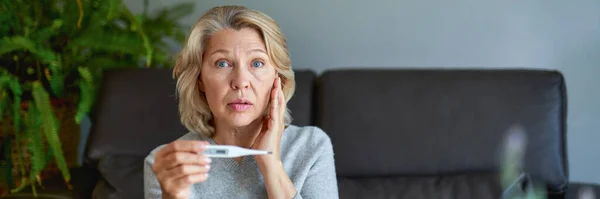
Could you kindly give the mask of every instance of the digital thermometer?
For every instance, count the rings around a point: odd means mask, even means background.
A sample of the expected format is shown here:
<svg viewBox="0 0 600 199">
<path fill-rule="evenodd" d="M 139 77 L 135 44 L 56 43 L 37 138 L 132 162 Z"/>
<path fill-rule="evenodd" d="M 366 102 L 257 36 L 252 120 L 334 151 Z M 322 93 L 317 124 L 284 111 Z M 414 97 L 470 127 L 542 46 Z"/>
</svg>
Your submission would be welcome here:
<svg viewBox="0 0 600 199">
<path fill-rule="evenodd" d="M 204 156 L 212 158 L 232 158 L 244 156 L 255 155 L 263 155 L 272 154 L 272 152 L 268 151 L 248 149 L 240 147 L 228 145 L 206 145 L 203 154 Z"/>
</svg>

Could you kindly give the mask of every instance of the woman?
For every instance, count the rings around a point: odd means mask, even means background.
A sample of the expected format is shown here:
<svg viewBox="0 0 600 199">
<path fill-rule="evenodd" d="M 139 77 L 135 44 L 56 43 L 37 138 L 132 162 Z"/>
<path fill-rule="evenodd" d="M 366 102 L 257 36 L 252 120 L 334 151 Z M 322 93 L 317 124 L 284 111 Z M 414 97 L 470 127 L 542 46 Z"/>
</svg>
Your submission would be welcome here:
<svg viewBox="0 0 600 199">
<path fill-rule="evenodd" d="M 332 147 L 329 137 L 317 127 L 300 127 L 289 125 L 291 118 L 285 104 L 294 93 L 295 81 L 285 39 L 276 22 L 265 14 L 239 6 L 224 6 L 213 8 L 203 15 L 193 27 L 174 68 L 174 75 L 177 80 L 177 87 L 181 120 L 190 132 L 174 142 L 157 147 L 144 161 L 145 198 L 338 198 L 337 185 Z M 201 155 L 205 145 L 232 145 L 253 149 L 271 151 L 272 155 L 248 156 L 234 159 L 216 158 L 210 159 Z"/>
</svg>

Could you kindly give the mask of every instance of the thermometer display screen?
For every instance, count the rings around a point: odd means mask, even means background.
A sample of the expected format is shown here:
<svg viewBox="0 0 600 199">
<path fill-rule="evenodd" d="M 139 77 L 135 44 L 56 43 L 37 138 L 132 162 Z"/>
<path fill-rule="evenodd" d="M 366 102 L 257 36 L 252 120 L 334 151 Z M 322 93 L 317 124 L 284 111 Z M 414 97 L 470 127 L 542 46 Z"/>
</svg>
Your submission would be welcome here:
<svg viewBox="0 0 600 199">
<path fill-rule="evenodd" d="M 226 155 L 228 153 L 227 149 L 208 149 L 207 151 L 206 149 L 204 153 L 209 154 L 224 155 Z"/>
<path fill-rule="evenodd" d="M 227 150 L 221 149 L 217 150 L 215 150 L 215 153 L 218 154 L 226 154 L 227 152 Z"/>
</svg>

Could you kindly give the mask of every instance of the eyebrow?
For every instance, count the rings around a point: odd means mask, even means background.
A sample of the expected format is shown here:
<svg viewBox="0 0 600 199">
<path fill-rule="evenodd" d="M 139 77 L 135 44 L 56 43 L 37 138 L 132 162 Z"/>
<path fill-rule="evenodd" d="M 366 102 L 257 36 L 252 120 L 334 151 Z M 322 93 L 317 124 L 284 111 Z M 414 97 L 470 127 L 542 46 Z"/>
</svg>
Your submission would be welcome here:
<svg viewBox="0 0 600 199">
<path fill-rule="evenodd" d="M 210 56 L 213 56 L 214 54 L 221 53 L 226 54 L 230 51 L 223 49 L 219 49 L 215 51 L 210 54 Z"/>
</svg>

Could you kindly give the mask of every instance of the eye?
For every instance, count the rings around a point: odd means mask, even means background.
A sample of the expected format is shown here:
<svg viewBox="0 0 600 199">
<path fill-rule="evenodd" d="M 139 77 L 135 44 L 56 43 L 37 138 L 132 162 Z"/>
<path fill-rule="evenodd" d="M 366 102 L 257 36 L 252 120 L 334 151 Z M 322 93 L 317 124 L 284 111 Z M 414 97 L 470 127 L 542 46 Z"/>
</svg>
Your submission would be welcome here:
<svg viewBox="0 0 600 199">
<path fill-rule="evenodd" d="M 219 61 L 217 61 L 216 64 L 217 67 L 222 68 L 229 67 L 230 65 L 227 61 L 221 60 Z"/>
<path fill-rule="evenodd" d="M 261 61 L 260 61 L 256 60 L 258 61 L 253 61 L 252 63 L 252 67 L 254 67 L 258 68 L 264 66 L 264 63 Z"/>
</svg>

